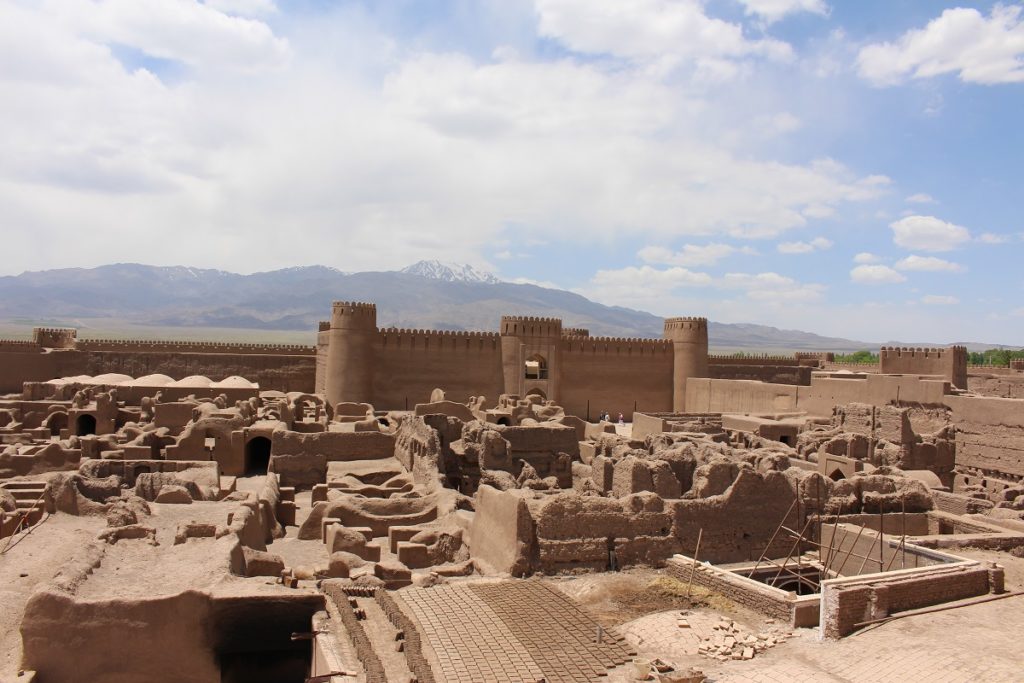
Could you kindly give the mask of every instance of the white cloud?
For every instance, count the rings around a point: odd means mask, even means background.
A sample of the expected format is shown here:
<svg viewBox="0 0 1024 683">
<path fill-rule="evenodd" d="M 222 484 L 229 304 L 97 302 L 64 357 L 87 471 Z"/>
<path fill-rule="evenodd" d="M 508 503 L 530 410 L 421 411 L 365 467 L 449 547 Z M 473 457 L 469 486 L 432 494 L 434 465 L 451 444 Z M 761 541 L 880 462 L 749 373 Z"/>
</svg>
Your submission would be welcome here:
<svg viewBox="0 0 1024 683">
<path fill-rule="evenodd" d="M 772 272 L 765 272 L 756 274 L 738 273 L 728 273 L 718 281 L 718 286 L 724 289 L 743 289 L 749 299 L 774 304 L 821 301 L 826 289 L 824 285 L 800 282 L 792 278 Z"/>
<path fill-rule="evenodd" d="M 282 66 L 289 53 L 288 41 L 276 36 L 267 24 L 254 19 L 226 14 L 209 4 L 203 4 L 194 0 L 102 0 L 86 3 L 69 0 L 51 0 L 45 4 L 57 21 L 83 36 L 104 42 L 133 47 L 150 56 L 180 62 L 196 67 L 249 71 Z"/>
<path fill-rule="evenodd" d="M 894 284 L 906 281 L 906 277 L 890 267 L 883 265 L 860 265 L 853 268 L 850 272 L 851 280 L 856 283 L 873 285 L 884 284 Z"/>
<path fill-rule="evenodd" d="M 785 254 L 803 254 L 821 250 L 827 250 L 833 246 L 833 242 L 823 237 L 818 237 L 808 242 L 800 241 L 781 243 L 777 245 L 777 252 Z"/>
<path fill-rule="evenodd" d="M 895 268 L 902 271 L 958 272 L 962 272 L 966 269 L 962 265 L 936 257 L 911 255 L 895 263 Z"/>
<path fill-rule="evenodd" d="M 908 78 L 925 78 L 957 72 L 961 81 L 984 84 L 1024 82 L 1024 24 L 1021 20 L 1022 6 L 996 4 L 987 18 L 974 8 L 949 8 L 922 29 L 910 30 L 894 42 L 869 45 L 861 49 L 857 59 L 859 75 L 877 85 L 894 85 Z"/>
<path fill-rule="evenodd" d="M 148 18 L 125 2 L 54 2 L 0 4 L 0 206 L 4 206 L 5 248 L 21 256 L 4 264 L 5 271 L 129 261 L 214 267 L 244 272 L 320 262 L 346 270 L 397 268 L 424 257 L 477 263 L 482 254 L 504 250 L 513 255 L 538 238 L 605 243 L 643 239 L 639 244 L 724 242 L 729 237 L 776 237 L 824 213 L 872 199 L 887 191 L 888 178 L 856 173 L 834 159 L 781 163 L 752 145 L 736 151 L 708 132 L 737 107 L 710 100 L 644 66 L 594 59 L 518 57 L 510 51 L 480 60 L 455 52 L 433 53 L 380 32 L 362 12 L 342 9 L 267 23 L 227 15 L 186 0 L 163 3 Z M 120 48 L 126 43 L 148 54 L 199 64 L 167 76 L 141 68 Z M 97 8 L 92 17 L 78 5 Z"/>
<path fill-rule="evenodd" d="M 773 39 L 747 39 L 741 25 L 709 17 L 705 14 L 703 3 L 697 0 L 535 0 L 541 35 L 557 40 L 576 52 L 595 54 L 607 54 L 635 60 L 708 60 L 710 65 L 728 69 L 730 60 L 748 57 L 762 57 L 777 60 L 789 60 L 792 56 L 792 49 L 787 43 Z"/>
<path fill-rule="evenodd" d="M 212 7 L 222 12 L 236 14 L 243 16 L 264 16 L 274 14 L 277 10 L 274 0 L 204 0 L 204 4 Z"/>
<path fill-rule="evenodd" d="M 853 261 L 859 264 L 868 264 L 877 263 L 880 259 L 880 257 L 874 254 L 867 252 L 860 252 L 854 256 Z"/>
<path fill-rule="evenodd" d="M 789 14 L 801 12 L 809 12 L 821 15 L 827 15 L 829 11 L 828 5 L 822 0 L 738 0 L 744 5 L 746 14 L 759 16 L 769 23 L 777 21 Z"/>
<path fill-rule="evenodd" d="M 921 302 L 928 305 L 954 305 L 959 303 L 959 299 L 953 296 L 937 295 L 927 295 L 921 298 Z"/>
<path fill-rule="evenodd" d="M 982 243 L 989 244 L 1002 244 L 1010 242 L 1010 237 L 1007 235 L 998 234 L 986 232 L 978 236 L 977 240 Z"/>
<path fill-rule="evenodd" d="M 738 253 L 751 254 L 756 252 L 749 247 L 737 248 L 727 244 L 717 243 L 712 243 L 705 245 L 698 245 L 686 244 L 679 251 L 674 252 L 664 247 L 656 246 L 649 246 L 642 249 L 638 252 L 638 257 L 647 263 L 663 265 L 686 266 L 710 266 L 731 255 Z"/>
<path fill-rule="evenodd" d="M 894 234 L 894 242 L 899 246 L 909 249 L 938 252 L 953 250 L 970 240 L 970 234 L 967 228 L 944 221 L 932 216 L 911 215 L 890 224 Z"/>
<path fill-rule="evenodd" d="M 928 204 L 936 203 L 936 201 L 932 196 L 926 193 L 916 193 L 905 198 L 905 201 L 909 203 Z"/>
</svg>

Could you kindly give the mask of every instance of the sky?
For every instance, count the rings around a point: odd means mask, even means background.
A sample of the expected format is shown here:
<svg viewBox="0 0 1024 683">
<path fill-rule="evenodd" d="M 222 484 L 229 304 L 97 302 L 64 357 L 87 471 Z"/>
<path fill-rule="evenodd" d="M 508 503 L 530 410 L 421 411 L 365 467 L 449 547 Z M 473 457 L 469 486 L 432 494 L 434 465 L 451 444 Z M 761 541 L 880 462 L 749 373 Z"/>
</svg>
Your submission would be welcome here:
<svg viewBox="0 0 1024 683">
<path fill-rule="evenodd" d="M 351 271 L 398 269 L 423 258 L 467 263 L 509 280 L 569 289 L 597 301 L 669 315 L 704 315 L 716 321 L 758 323 L 866 340 L 972 341 L 1024 345 L 1024 4 L 886 0 L 365 0 L 0 0 L 0 274 L 121 262 L 213 268 L 244 273 L 315 264 Z"/>
</svg>

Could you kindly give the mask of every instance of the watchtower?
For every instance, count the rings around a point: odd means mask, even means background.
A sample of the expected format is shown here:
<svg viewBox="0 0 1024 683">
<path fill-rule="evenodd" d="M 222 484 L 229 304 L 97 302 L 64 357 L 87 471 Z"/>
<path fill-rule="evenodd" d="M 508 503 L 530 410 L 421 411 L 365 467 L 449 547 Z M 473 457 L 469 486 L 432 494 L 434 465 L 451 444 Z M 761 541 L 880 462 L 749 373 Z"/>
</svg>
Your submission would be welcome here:
<svg viewBox="0 0 1024 683">
<path fill-rule="evenodd" d="M 376 304 L 356 302 L 333 302 L 331 315 L 324 391 L 327 401 L 332 405 L 342 402 L 372 402 L 373 379 L 375 366 L 374 341 L 377 335 Z"/>
<path fill-rule="evenodd" d="M 673 412 L 681 413 L 686 411 L 686 380 L 691 377 L 698 378 L 708 377 L 708 332 L 707 319 L 700 317 L 677 317 L 666 319 L 664 323 L 664 338 L 672 341 L 674 354 L 673 373 Z"/>
<path fill-rule="evenodd" d="M 33 341 L 41 347 L 54 349 L 75 349 L 77 342 L 77 330 L 73 328 L 33 328 Z"/>
<path fill-rule="evenodd" d="M 562 323 L 561 319 L 523 316 L 502 316 L 501 323 L 502 360 L 505 392 L 524 396 L 530 393 L 538 394 L 549 400 L 558 400 L 560 360 L 560 344 L 562 336 Z"/>
</svg>

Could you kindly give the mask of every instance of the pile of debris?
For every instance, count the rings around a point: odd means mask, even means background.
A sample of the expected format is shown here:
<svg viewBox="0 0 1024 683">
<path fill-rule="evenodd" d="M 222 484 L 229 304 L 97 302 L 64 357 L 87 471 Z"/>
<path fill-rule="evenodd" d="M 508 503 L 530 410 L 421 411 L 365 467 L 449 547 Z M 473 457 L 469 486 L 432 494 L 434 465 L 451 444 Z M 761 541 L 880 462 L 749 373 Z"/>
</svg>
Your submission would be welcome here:
<svg viewBox="0 0 1024 683">
<path fill-rule="evenodd" d="M 713 626 L 715 633 L 711 636 L 702 640 L 698 647 L 698 652 L 703 656 L 721 661 L 732 660 L 751 660 L 756 655 L 787 640 L 792 634 L 777 628 L 757 634 L 747 632 L 738 626 L 735 621 L 724 618 Z M 681 617 L 678 625 L 682 628 L 690 627 L 685 617 Z"/>
</svg>

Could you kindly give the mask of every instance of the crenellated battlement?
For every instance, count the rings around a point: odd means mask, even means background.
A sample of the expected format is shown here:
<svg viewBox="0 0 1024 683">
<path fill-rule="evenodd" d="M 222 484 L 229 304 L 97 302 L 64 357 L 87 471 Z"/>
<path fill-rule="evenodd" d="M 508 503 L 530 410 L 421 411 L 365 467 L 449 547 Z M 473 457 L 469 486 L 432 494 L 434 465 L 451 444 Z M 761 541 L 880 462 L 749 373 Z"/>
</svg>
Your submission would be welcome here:
<svg viewBox="0 0 1024 683">
<path fill-rule="evenodd" d="M 375 304 L 370 303 L 343 301 L 335 301 L 332 305 L 332 311 L 330 323 L 330 329 L 344 329 L 368 332 L 376 330 L 376 318 L 377 312 Z"/>
<path fill-rule="evenodd" d="M 562 339 L 561 350 L 563 354 L 618 354 L 637 355 L 670 354 L 673 350 L 673 345 L 671 341 L 663 339 L 603 337 L 574 337 Z"/>
<path fill-rule="evenodd" d="M 11 352 L 42 351 L 40 345 L 34 340 L 20 340 L 0 339 L 0 352 L 10 351 Z"/>
<path fill-rule="evenodd" d="M 315 347 L 311 346 L 290 344 L 231 343 L 192 341 L 113 339 L 83 339 L 77 341 L 77 349 L 84 351 L 191 353 L 226 354 L 297 355 L 315 355 Z"/>
<path fill-rule="evenodd" d="M 324 332 L 330 330 L 330 320 L 326 321 L 318 321 L 318 332 Z"/>
<path fill-rule="evenodd" d="M 385 328 L 378 331 L 380 344 L 386 348 L 408 348 L 466 350 L 496 349 L 500 341 L 500 335 L 492 332 L 414 329 L 398 328 Z"/>
<path fill-rule="evenodd" d="M 508 336 L 559 338 L 563 336 L 561 319 L 557 318 L 526 316 L 502 316 L 501 321 L 501 335 Z"/>
<path fill-rule="evenodd" d="M 955 355 L 959 353 L 966 354 L 967 350 L 965 346 L 959 346 L 956 345 L 948 347 L 934 347 L 930 348 L 914 347 L 882 347 L 880 350 L 880 356 L 886 358 L 942 358 L 950 354 Z"/>
<path fill-rule="evenodd" d="M 589 337 L 590 335 L 589 330 L 585 328 L 563 328 L 562 333 L 563 338 L 583 337 Z"/>
<path fill-rule="evenodd" d="M 77 329 L 73 328 L 56 328 L 38 327 L 33 329 L 33 340 L 39 345 L 47 348 L 64 349 L 75 348 L 77 333 Z"/>
</svg>

